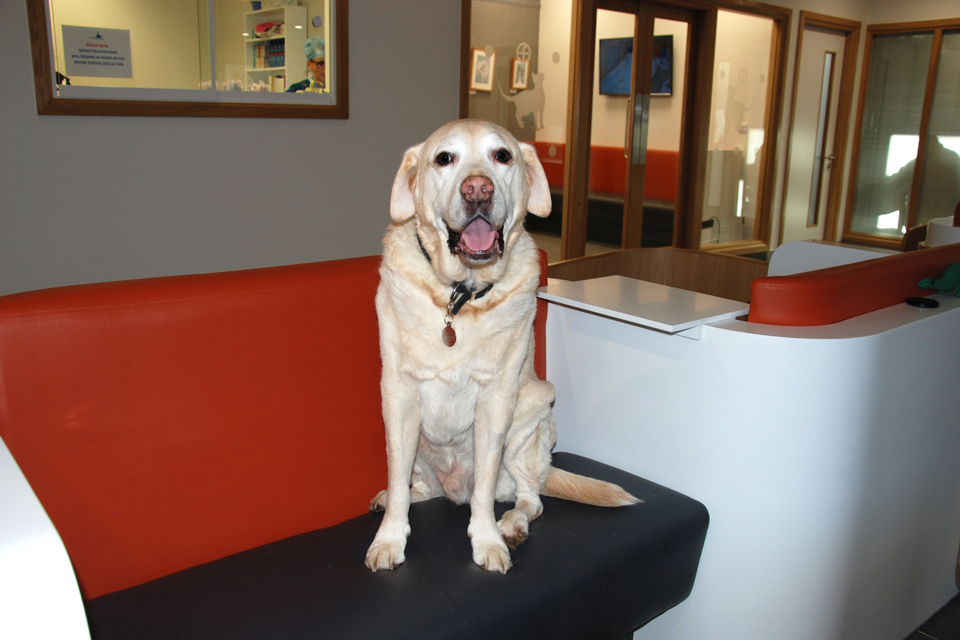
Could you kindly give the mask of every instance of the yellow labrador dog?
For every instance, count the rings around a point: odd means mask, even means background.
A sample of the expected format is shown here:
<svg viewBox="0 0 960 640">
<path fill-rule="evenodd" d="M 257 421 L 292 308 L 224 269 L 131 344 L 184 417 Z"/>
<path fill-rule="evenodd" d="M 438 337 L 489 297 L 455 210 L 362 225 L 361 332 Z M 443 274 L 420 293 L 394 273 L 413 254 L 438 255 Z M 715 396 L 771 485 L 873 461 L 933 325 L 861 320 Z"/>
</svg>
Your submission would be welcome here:
<svg viewBox="0 0 960 640">
<path fill-rule="evenodd" d="M 410 503 L 444 495 L 457 504 L 471 503 L 469 531 L 475 562 L 484 569 L 505 573 L 511 566 L 509 549 L 527 537 L 529 523 L 542 513 L 541 494 L 605 506 L 634 504 L 638 500 L 615 485 L 551 468 L 551 451 L 557 438 L 551 409 L 555 388 L 535 375 L 533 323 L 540 266 L 537 246 L 522 226 L 526 212 L 546 217 L 552 208 L 547 180 L 533 146 L 518 142 L 503 128 L 484 121 L 464 120 L 444 125 L 421 144 L 407 150 L 393 185 L 390 210 L 393 222 L 385 238 L 376 305 L 379 319 L 382 365 L 381 386 L 388 458 L 388 487 L 371 500 L 371 510 L 385 509 L 384 519 L 366 555 L 365 566 L 374 571 L 391 569 L 404 562 Z M 516 502 L 498 523 L 494 516 L 494 500 Z"/>
</svg>

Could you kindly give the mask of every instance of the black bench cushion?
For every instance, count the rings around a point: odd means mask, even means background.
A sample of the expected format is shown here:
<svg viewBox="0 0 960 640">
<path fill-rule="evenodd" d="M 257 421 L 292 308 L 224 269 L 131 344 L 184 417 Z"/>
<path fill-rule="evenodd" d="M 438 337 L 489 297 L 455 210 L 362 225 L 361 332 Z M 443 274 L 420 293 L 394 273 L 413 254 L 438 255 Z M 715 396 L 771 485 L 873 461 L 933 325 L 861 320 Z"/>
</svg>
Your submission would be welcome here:
<svg viewBox="0 0 960 640">
<path fill-rule="evenodd" d="M 279 541 L 88 601 L 86 607 L 94 640 L 152 638 L 161 639 L 374 638 L 457 639 L 620 638 L 685 599 L 692 588 L 709 520 L 705 506 L 670 489 L 580 456 L 559 453 L 554 455 L 554 466 L 618 483 L 646 502 L 626 508 L 605 509 L 544 497 L 544 514 L 532 524 L 529 539 L 512 552 L 514 566 L 507 575 L 487 573 L 474 565 L 466 532 L 470 511 L 439 498 L 411 506 L 411 529 L 404 565 L 391 572 L 372 573 L 363 566 L 364 556 L 383 515 L 365 514 L 337 525 Z M 511 505 L 498 505 L 498 517 Z"/>
</svg>

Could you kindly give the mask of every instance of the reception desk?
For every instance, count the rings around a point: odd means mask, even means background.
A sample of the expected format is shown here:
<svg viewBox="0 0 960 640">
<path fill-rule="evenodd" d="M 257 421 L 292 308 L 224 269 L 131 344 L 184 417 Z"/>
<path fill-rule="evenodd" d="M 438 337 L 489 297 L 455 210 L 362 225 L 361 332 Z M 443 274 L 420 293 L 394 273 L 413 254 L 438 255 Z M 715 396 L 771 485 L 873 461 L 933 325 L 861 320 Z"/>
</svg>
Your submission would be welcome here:
<svg viewBox="0 0 960 640">
<path fill-rule="evenodd" d="M 738 320 L 747 305 L 731 302 L 720 317 L 705 315 L 688 326 L 675 317 L 673 327 L 657 326 L 654 316 L 671 308 L 671 297 L 689 299 L 670 287 L 631 284 L 624 279 L 603 287 L 624 292 L 623 299 L 589 297 L 590 284 L 552 281 L 539 295 L 550 302 L 547 320 L 547 377 L 556 387 L 557 448 L 593 457 L 672 487 L 706 504 L 712 519 L 691 598 L 636 632 L 635 639 L 902 640 L 958 592 L 955 580 L 960 527 L 960 299 L 938 294 L 939 309 L 921 309 L 901 303 L 824 326 L 778 326 Z"/>
</svg>

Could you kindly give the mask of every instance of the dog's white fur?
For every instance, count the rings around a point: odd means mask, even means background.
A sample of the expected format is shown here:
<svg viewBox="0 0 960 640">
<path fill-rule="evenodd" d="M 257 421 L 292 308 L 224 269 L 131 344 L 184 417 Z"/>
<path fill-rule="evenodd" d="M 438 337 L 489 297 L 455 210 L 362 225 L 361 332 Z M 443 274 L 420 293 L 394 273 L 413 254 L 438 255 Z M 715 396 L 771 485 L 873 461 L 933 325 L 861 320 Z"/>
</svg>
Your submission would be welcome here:
<svg viewBox="0 0 960 640">
<path fill-rule="evenodd" d="M 541 493 L 608 506 L 636 503 L 635 498 L 614 485 L 560 471 L 549 465 L 556 437 L 551 408 L 554 386 L 538 379 L 533 370 L 533 323 L 540 266 L 537 246 L 523 228 L 524 214 L 549 215 L 551 207 L 548 183 L 533 146 L 517 142 L 505 129 L 488 122 L 469 120 L 450 123 L 407 151 L 393 185 L 390 210 L 393 222 L 385 238 L 377 301 L 383 368 L 381 386 L 388 458 L 388 487 L 371 501 L 371 509 L 385 509 L 384 518 L 366 557 L 366 566 L 374 571 L 394 568 L 404 561 L 410 503 L 444 495 L 456 503 L 471 502 L 469 531 L 475 563 L 486 569 L 505 573 L 511 565 L 507 542 L 515 546 L 527 536 L 529 523 L 542 512 Z M 482 216 L 502 237 L 502 255 L 497 248 L 477 254 L 451 242 L 476 216 Z M 492 282 L 493 288 L 481 298 L 470 300 L 452 320 L 457 342 L 448 348 L 441 339 L 452 289 L 457 281 L 477 292 Z M 482 183 L 493 190 L 481 205 L 469 202 L 467 185 Z M 515 506 L 496 522 L 493 501 L 515 501 Z"/>
</svg>

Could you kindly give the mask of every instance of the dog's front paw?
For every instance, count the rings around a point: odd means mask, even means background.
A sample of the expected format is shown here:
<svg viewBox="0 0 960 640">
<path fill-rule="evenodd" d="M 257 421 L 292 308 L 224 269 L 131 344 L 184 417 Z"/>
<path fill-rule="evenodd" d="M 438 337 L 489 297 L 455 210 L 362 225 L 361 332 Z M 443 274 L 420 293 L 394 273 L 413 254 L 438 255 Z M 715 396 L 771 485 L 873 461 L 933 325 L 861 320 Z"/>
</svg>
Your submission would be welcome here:
<svg viewBox="0 0 960 640">
<path fill-rule="evenodd" d="M 476 564 L 487 571 L 497 572 L 505 574 L 510 569 L 512 565 L 508 548 L 502 539 L 498 537 L 496 541 L 482 543 L 474 539 L 473 544 L 473 559 Z"/>
<path fill-rule="evenodd" d="M 483 518 L 472 518 L 468 530 L 468 535 L 471 539 L 473 551 L 473 559 L 476 564 L 486 570 L 505 574 L 512 566 L 510 554 L 495 520 Z"/>
<path fill-rule="evenodd" d="M 369 510 L 373 512 L 377 512 L 384 511 L 386 507 L 387 492 L 386 490 L 382 490 L 370 501 L 369 506 Z"/>
<path fill-rule="evenodd" d="M 392 540 L 382 541 L 374 540 L 367 552 L 365 562 L 366 567 L 372 571 L 391 570 L 403 563 L 405 559 L 404 552 L 405 544 L 405 540 L 398 541 Z"/>
<path fill-rule="evenodd" d="M 473 551 L 473 559 L 475 563 L 485 570 L 502 573 L 506 573 L 512 566 L 508 549 L 495 522 L 491 519 L 484 522 L 472 521 L 468 529 L 468 534 L 471 539 Z"/>
</svg>

